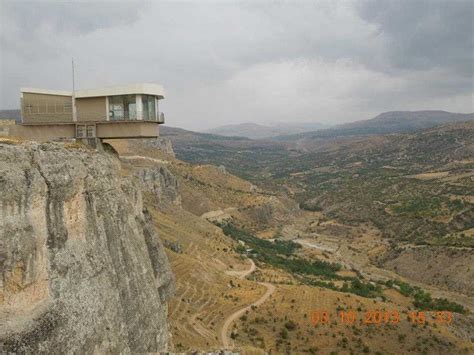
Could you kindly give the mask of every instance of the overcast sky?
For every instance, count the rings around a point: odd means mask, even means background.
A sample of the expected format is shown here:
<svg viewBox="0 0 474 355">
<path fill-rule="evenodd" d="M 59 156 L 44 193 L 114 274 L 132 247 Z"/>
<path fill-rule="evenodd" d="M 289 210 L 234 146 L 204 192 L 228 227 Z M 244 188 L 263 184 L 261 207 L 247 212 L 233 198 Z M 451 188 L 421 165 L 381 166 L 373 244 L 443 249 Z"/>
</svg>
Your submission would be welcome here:
<svg viewBox="0 0 474 355">
<path fill-rule="evenodd" d="M 405 1 L 252 1 L 244 2 L 218 1 L 183 2 L 99 1 L 82 2 L 0 0 L 0 109 L 19 108 L 19 87 L 39 87 L 53 89 L 71 89 L 71 56 L 76 61 L 76 88 L 83 89 L 100 86 L 141 82 L 159 83 L 165 87 L 167 95 L 161 106 L 169 125 L 199 130 L 225 124 L 245 122 L 269 123 L 278 121 L 338 123 L 370 118 L 383 111 L 438 109 L 459 112 L 473 112 L 473 59 L 474 55 L 473 32 L 474 1 L 409 0 Z"/>
</svg>

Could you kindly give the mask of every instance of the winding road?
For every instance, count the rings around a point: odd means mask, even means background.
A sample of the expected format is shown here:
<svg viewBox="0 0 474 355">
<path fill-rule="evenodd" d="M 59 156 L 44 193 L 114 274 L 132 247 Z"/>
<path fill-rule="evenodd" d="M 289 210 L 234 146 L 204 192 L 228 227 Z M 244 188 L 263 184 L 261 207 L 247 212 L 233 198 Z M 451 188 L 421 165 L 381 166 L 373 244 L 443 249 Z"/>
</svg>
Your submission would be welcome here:
<svg viewBox="0 0 474 355">
<path fill-rule="evenodd" d="M 233 313 L 227 317 L 221 329 L 220 334 L 221 341 L 224 349 L 228 349 L 232 347 L 233 343 L 229 335 L 229 329 L 233 322 L 239 318 L 243 315 L 254 306 L 258 306 L 262 304 L 272 295 L 275 290 L 275 286 L 273 284 L 264 282 L 259 282 L 257 283 L 267 288 L 266 292 L 263 296 L 253 303 Z M 242 279 L 251 274 L 256 268 L 253 260 L 249 259 L 251 263 L 250 269 L 242 271 L 227 271 L 226 273 L 232 276 L 236 276 Z"/>
<path fill-rule="evenodd" d="M 226 274 L 230 276 L 235 276 L 241 279 L 243 279 L 250 274 L 255 271 L 256 267 L 256 266 L 252 259 L 247 259 L 249 260 L 251 264 L 249 269 L 247 270 L 239 271 L 229 270 L 231 271 L 226 271 Z"/>
</svg>

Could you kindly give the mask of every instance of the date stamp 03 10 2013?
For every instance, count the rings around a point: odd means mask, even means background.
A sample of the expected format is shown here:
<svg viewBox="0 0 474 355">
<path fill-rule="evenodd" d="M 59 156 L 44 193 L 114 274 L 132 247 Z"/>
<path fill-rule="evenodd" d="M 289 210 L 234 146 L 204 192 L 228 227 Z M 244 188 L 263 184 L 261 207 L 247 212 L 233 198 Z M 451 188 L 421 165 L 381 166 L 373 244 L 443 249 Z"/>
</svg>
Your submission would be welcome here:
<svg viewBox="0 0 474 355">
<path fill-rule="evenodd" d="M 451 324 L 453 320 L 453 314 L 449 311 L 409 311 L 405 313 L 402 313 L 396 310 L 372 310 L 361 312 L 350 310 L 346 311 L 342 310 L 335 313 L 331 313 L 325 310 L 313 310 L 311 313 L 311 323 L 314 325 L 324 325 L 334 323 L 334 320 L 337 324 L 353 326 L 354 325 L 398 325 L 402 321 L 407 321 L 414 325 L 424 325 L 429 322 L 430 318 L 432 324 Z"/>
</svg>

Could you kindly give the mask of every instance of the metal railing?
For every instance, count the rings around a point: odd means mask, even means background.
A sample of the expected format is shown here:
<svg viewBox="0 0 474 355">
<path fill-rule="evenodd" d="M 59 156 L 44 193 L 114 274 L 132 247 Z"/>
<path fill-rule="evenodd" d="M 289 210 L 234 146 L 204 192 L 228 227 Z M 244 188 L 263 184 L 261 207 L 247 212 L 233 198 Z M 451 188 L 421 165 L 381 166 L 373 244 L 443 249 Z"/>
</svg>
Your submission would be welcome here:
<svg viewBox="0 0 474 355">
<path fill-rule="evenodd" d="M 161 124 L 165 123 L 165 116 L 163 112 L 158 112 L 158 116 L 157 114 L 158 119 L 158 123 L 163 123 Z"/>
<path fill-rule="evenodd" d="M 161 123 L 162 118 L 164 123 L 164 114 L 160 112 L 149 112 L 144 110 L 138 111 L 113 110 L 112 110 L 109 113 L 109 121 L 133 121 L 137 120 L 144 121 L 153 121 Z M 78 111 L 78 120 L 80 120 L 81 115 Z"/>
</svg>

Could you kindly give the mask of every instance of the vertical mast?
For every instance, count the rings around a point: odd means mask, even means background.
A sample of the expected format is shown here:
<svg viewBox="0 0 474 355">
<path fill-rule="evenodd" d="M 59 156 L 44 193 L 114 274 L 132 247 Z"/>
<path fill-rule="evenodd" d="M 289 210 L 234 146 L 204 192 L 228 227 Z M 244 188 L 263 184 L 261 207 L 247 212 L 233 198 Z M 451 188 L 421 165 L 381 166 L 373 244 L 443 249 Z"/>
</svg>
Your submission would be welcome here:
<svg viewBox="0 0 474 355">
<path fill-rule="evenodd" d="M 77 116 L 75 98 L 75 81 L 74 64 L 74 60 L 72 57 L 72 111 L 73 121 L 77 121 Z"/>
</svg>

